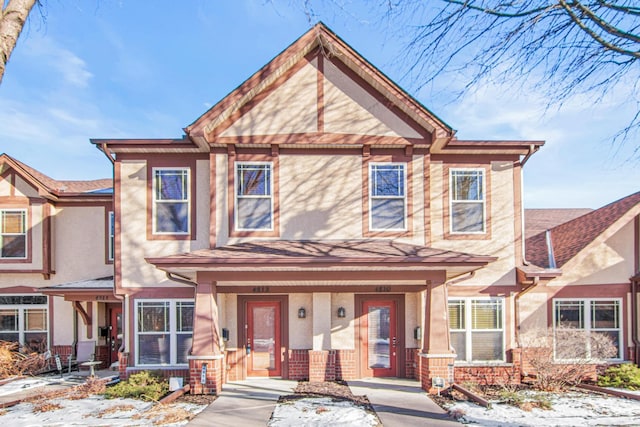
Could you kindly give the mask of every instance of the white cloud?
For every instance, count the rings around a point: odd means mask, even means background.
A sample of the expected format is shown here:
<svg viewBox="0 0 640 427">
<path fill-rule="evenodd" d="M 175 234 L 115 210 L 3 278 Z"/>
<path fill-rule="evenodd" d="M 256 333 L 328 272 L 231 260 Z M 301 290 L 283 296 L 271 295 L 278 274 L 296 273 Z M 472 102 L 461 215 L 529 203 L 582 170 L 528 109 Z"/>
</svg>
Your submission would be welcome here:
<svg viewBox="0 0 640 427">
<path fill-rule="evenodd" d="M 27 40 L 28 45 L 25 49 L 25 54 L 31 57 L 32 63 L 38 63 L 42 66 L 50 70 L 55 70 L 66 84 L 78 88 L 86 88 L 93 75 L 87 68 L 87 63 L 82 59 L 69 50 L 60 46 L 50 37 L 46 38 L 42 37 L 33 37 Z"/>
</svg>

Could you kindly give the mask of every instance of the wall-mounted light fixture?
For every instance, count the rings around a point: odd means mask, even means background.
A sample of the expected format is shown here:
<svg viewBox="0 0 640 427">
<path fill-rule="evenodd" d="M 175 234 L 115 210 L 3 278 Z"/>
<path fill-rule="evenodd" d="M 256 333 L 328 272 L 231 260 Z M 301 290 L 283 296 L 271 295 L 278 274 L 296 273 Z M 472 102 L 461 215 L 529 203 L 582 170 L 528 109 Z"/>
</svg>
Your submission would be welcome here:
<svg viewBox="0 0 640 427">
<path fill-rule="evenodd" d="M 419 340 L 421 340 L 421 328 L 420 326 L 416 326 L 414 330 L 414 339 Z"/>
<path fill-rule="evenodd" d="M 339 307 L 337 311 L 337 315 L 339 318 L 343 318 L 346 317 L 346 311 L 344 307 Z"/>
<path fill-rule="evenodd" d="M 300 307 L 298 311 L 298 318 L 302 319 L 306 318 L 306 311 L 304 307 Z"/>
</svg>

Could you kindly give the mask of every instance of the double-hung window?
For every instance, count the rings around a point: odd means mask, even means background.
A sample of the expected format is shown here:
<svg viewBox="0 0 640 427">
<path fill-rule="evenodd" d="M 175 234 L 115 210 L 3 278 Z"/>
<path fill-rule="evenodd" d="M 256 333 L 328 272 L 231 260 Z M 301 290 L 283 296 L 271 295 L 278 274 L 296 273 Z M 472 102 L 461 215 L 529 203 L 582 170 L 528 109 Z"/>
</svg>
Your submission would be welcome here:
<svg viewBox="0 0 640 427">
<path fill-rule="evenodd" d="M 27 217 L 26 210 L 22 209 L 4 209 L 0 211 L 0 259 L 25 259 L 27 256 L 27 229 L 26 222 Z"/>
<path fill-rule="evenodd" d="M 137 301 L 136 320 L 137 327 L 136 331 L 137 365 L 179 365 L 188 363 L 187 357 L 192 346 L 194 306 L 194 302 L 190 300 L 142 300 Z"/>
<path fill-rule="evenodd" d="M 236 162 L 235 167 L 235 228 L 239 231 L 269 231 L 274 229 L 274 216 L 273 185 L 272 172 L 273 164 L 269 162 Z"/>
<path fill-rule="evenodd" d="M 484 169 L 450 169 L 450 228 L 452 233 L 475 233 L 477 234 L 485 232 L 485 184 Z"/>
<path fill-rule="evenodd" d="M 457 360 L 471 362 L 504 361 L 504 300 L 500 298 L 482 299 L 462 298 L 464 299 L 452 299 L 448 301 L 449 324 L 451 344 L 457 355 Z"/>
<path fill-rule="evenodd" d="M 556 299 L 554 303 L 554 326 L 555 358 L 559 360 L 588 359 L 622 359 L 621 300 L 593 299 Z M 611 346 L 615 347 L 612 352 Z"/>
<path fill-rule="evenodd" d="M 188 168 L 154 168 L 153 173 L 153 232 L 156 234 L 188 234 L 190 231 L 190 209 L 189 205 L 190 193 L 190 172 Z"/>
<path fill-rule="evenodd" d="M 369 183 L 370 223 L 370 229 L 375 231 L 382 230 L 406 230 L 406 209 L 407 205 L 406 196 L 406 165 L 394 163 L 371 163 L 369 166 L 369 175 L 370 179 Z"/>
<path fill-rule="evenodd" d="M 16 295 L 8 296 L 0 296 L 0 340 L 7 341 L 18 342 L 30 352 L 45 352 L 48 347 L 48 300 L 46 296 L 36 295 Z"/>
</svg>

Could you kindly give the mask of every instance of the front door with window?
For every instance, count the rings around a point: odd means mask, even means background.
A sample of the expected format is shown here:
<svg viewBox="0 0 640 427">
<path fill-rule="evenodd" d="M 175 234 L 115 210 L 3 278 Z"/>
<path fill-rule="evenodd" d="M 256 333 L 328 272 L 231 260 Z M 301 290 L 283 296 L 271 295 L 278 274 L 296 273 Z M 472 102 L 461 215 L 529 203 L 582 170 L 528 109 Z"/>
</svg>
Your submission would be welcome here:
<svg viewBox="0 0 640 427">
<path fill-rule="evenodd" d="M 247 376 L 281 376 L 281 364 L 280 350 L 281 342 L 280 331 L 281 303 L 278 301 L 254 302 L 250 301 L 247 304 L 247 341 L 246 343 L 248 364 L 247 369 Z"/>
<path fill-rule="evenodd" d="M 110 313 L 109 334 L 107 338 L 110 349 L 110 363 L 113 363 L 118 360 L 118 351 L 122 343 L 123 334 L 122 329 L 122 307 L 114 307 L 109 310 Z"/>
<path fill-rule="evenodd" d="M 360 324 L 360 335 L 362 344 L 361 351 L 361 365 L 363 369 L 364 376 L 377 377 L 397 377 L 397 362 L 399 338 L 397 329 L 396 310 L 396 300 L 368 300 L 363 302 Z"/>
</svg>

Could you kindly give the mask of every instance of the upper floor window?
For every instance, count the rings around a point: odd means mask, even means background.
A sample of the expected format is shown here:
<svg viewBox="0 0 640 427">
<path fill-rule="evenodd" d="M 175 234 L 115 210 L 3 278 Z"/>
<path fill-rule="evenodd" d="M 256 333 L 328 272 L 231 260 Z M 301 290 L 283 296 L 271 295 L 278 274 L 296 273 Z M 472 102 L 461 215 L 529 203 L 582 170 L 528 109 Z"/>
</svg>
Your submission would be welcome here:
<svg viewBox="0 0 640 427">
<path fill-rule="evenodd" d="M 370 204 L 370 230 L 406 230 L 406 165 L 394 163 L 372 163 L 370 166 L 370 181 L 369 186 L 370 192 L 369 196 Z"/>
<path fill-rule="evenodd" d="M 622 359 L 622 337 L 620 300 L 606 300 L 576 299 L 574 300 L 554 300 L 554 325 L 555 357 L 560 360 L 585 359 Z"/>
<path fill-rule="evenodd" d="M 115 225 L 115 219 L 113 211 L 109 211 L 108 214 L 108 258 L 109 262 L 114 260 L 114 247 Z"/>
<path fill-rule="evenodd" d="M 487 299 L 480 299 L 465 298 L 448 300 L 449 323 L 451 343 L 457 355 L 457 360 L 472 362 L 477 361 L 504 361 L 504 331 L 503 308 L 504 302 L 503 298 Z"/>
<path fill-rule="evenodd" d="M 189 172 L 189 168 L 154 168 L 153 191 L 153 232 L 157 234 L 188 234 L 190 231 L 190 223 L 189 219 L 190 213 L 189 204 L 190 193 Z"/>
<path fill-rule="evenodd" d="M 27 243 L 26 235 L 27 231 L 26 222 L 26 210 L 18 209 L 5 209 L 0 211 L 0 258 L 10 258 L 23 259 L 27 257 Z"/>
<path fill-rule="evenodd" d="M 450 225 L 452 233 L 485 233 L 485 204 L 484 169 L 450 169 Z"/>
<path fill-rule="evenodd" d="M 268 162 L 236 162 L 235 167 L 236 168 L 235 191 L 236 198 L 235 203 L 235 227 L 237 231 L 260 230 L 273 230 L 274 226 L 274 213 L 272 171 L 272 163 Z"/>
</svg>

